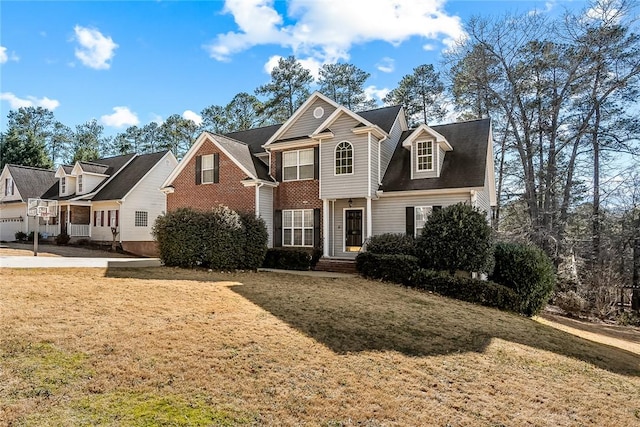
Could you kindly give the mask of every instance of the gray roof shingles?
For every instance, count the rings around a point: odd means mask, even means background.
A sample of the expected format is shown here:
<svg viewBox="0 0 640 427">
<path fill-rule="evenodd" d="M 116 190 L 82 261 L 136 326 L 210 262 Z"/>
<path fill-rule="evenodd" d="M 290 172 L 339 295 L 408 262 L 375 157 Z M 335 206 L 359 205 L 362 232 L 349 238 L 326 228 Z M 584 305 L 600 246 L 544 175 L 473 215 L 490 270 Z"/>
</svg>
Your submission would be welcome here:
<svg viewBox="0 0 640 427">
<path fill-rule="evenodd" d="M 9 172 L 24 202 L 29 198 L 39 198 L 53 186 L 57 184 L 57 178 L 55 178 L 55 171 L 18 165 L 8 165 Z"/>
<path fill-rule="evenodd" d="M 411 179 L 411 151 L 402 147 L 402 142 L 411 134 L 412 130 L 403 132 L 383 179 L 380 189 L 386 192 L 391 191 L 424 190 L 477 187 L 484 186 L 487 162 L 488 144 L 490 140 L 490 118 L 472 121 L 435 126 L 430 126 L 434 130 L 443 135 L 452 146 L 454 151 L 446 152 L 440 177 L 435 178 Z"/>
</svg>

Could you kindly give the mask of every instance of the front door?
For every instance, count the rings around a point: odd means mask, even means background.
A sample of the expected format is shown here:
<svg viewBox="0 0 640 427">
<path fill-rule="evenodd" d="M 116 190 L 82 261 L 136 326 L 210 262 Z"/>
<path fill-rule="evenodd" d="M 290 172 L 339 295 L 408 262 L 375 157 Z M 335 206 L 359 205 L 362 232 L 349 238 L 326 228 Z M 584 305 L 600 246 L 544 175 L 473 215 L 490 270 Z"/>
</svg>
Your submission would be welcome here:
<svg viewBox="0 0 640 427">
<path fill-rule="evenodd" d="M 362 245 L 363 215 L 363 210 L 345 210 L 345 237 L 346 241 L 345 245 L 347 251 L 359 251 Z"/>
<path fill-rule="evenodd" d="M 59 220 L 60 225 L 61 229 L 60 230 L 61 234 L 68 234 L 67 229 L 67 212 L 66 207 L 62 207 L 59 214 L 60 215 Z"/>
</svg>

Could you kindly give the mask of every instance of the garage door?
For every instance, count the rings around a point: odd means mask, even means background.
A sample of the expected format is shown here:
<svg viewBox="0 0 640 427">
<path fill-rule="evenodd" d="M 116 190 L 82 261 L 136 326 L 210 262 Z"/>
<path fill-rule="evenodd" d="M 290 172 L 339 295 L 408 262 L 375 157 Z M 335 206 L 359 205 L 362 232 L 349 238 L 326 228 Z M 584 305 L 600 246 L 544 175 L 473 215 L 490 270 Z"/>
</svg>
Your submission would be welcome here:
<svg viewBox="0 0 640 427">
<path fill-rule="evenodd" d="M 0 219 L 0 241 L 14 241 L 16 232 L 20 231 L 24 228 L 24 223 L 22 219 L 16 218 L 12 218 L 6 219 Z"/>
</svg>

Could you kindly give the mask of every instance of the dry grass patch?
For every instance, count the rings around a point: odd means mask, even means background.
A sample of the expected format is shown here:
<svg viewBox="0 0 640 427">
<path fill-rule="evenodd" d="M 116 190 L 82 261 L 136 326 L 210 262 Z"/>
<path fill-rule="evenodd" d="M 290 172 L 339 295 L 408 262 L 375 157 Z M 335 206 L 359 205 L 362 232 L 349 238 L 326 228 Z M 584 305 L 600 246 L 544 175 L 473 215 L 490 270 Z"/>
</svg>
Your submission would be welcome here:
<svg viewBox="0 0 640 427">
<path fill-rule="evenodd" d="M 529 319 L 404 288 L 360 279 L 323 279 L 272 273 L 225 274 L 212 272 L 161 268 L 153 269 L 0 270 L 0 424 L 19 425 L 372 425 L 521 425 L 544 426 L 571 425 L 631 425 L 640 423 L 640 357 L 632 352 L 586 340 Z M 48 386 L 45 396 L 32 391 Z"/>
</svg>

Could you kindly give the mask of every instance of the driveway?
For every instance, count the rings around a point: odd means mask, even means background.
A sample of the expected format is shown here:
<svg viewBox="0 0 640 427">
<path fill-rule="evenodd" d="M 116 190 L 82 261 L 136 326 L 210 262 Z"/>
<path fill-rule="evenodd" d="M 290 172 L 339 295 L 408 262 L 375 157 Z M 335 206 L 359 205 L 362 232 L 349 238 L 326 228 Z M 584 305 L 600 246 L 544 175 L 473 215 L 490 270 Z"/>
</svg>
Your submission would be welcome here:
<svg viewBox="0 0 640 427">
<path fill-rule="evenodd" d="M 2 243 L 0 247 L 0 268 L 74 268 L 81 267 L 100 268 L 123 267 L 152 267 L 161 265 L 160 260 L 156 258 L 141 258 L 130 255 L 109 252 L 104 250 L 69 246 L 60 246 L 52 244 L 40 244 L 38 250 L 38 256 L 33 256 L 33 244 L 19 243 Z"/>
</svg>

